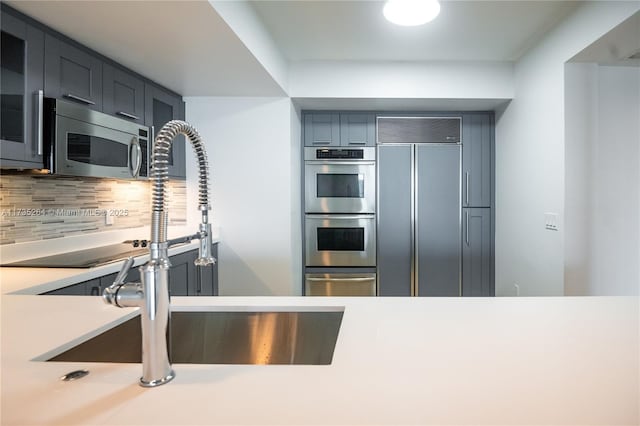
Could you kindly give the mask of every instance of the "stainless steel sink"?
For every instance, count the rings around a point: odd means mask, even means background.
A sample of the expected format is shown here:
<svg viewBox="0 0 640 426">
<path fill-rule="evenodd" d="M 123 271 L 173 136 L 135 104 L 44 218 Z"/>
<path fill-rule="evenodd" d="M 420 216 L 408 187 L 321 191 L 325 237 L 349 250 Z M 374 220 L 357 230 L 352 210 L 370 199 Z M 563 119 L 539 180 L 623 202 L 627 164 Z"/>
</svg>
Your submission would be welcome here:
<svg viewBox="0 0 640 426">
<path fill-rule="evenodd" d="M 343 314 L 341 310 L 302 311 L 175 311 L 171 313 L 168 341 L 171 363 L 206 364 L 290 364 L 323 365 L 331 364 Z M 141 331 L 139 315 L 51 358 L 46 361 L 141 363 Z"/>
</svg>

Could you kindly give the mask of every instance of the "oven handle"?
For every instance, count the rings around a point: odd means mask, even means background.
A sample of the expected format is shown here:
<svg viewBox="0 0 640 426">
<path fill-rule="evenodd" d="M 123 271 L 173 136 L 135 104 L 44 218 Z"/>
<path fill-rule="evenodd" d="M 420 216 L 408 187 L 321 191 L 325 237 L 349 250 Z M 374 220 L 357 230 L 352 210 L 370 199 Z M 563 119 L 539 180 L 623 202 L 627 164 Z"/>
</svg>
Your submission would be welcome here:
<svg viewBox="0 0 640 426">
<path fill-rule="evenodd" d="M 329 219 L 334 220 L 332 219 L 342 220 L 365 219 L 374 220 L 376 216 L 372 214 L 370 215 L 346 215 L 342 216 L 334 215 L 317 215 L 307 214 L 305 218 L 312 219 Z"/>
<path fill-rule="evenodd" d="M 375 277 L 368 277 L 346 278 L 316 278 L 308 277 L 307 276 L 306 281 L 318 282 L 323 281 L 340 281 L 357 282 L 361 282 L 372 281 L 376 279 Z"/>
<path fill-rule="evenodd" d="M 369 166 L 375 166 L 375 161 L 352 161 L 354 160 L 348 161 L 332 161 L 309 160 L 305 161 L 305 165 L 346 165 Z"/>
</svg>

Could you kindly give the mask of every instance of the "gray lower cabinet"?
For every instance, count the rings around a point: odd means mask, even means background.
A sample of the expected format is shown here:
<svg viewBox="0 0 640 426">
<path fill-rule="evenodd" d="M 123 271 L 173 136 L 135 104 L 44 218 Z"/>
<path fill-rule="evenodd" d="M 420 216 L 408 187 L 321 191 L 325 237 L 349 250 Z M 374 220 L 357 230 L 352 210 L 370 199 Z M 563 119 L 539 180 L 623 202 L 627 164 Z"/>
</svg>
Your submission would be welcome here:
<svg viewBox="0 0 640 426">
<path fill-rule="evenodd" d="M 58 289 L 48 292 L 42 294 L 49 295 L 74 295 L 83 296 L 89 294 L 87 290 L 89 288 L 95 287 L 99 287 L 99 279 L 95 279 L 93 280 L 87 281 L 76 284 Z"/>
<path fill-rule="evenodd" d="M 462 136 L 463 145 L 463 190 L 463 207 L 491 207 L 492 203 L 493 173 L 494 126 L 492 113 L 478 113 L 474 114 L 463 114 Z"/>
<path fill-rule="evenodd" d="M 459 180 L 460 172 L 460 146 L 456 144 L 447 145 L 426 144 L 378 145 L 378 194 L 379 200 L 377 237 L 378 255 L 377 259 L 379 296 L 460 296 L 461 239 L 460 218 L 461 209 Z"/>
<path fill-rule="evenodd" d="M 48 34 L 45 37 L 45 96 L 62 99 L 81 104 L 98 111 L 102 111 L 103 103 L 102 69 L 103 65 L 102 60 L 75 46 Z"/>
<path fill-rule="evenodd" d="M 39 143 L 38 136 L 37 92 L 44 88 L 43 66 L 44 54 L 44 32 L 9 14 L 3 8 L 0 12 L 1 41 L 0 58 L 1 104 L 0 119 L 0 163 L 1 167 L 22 168 L 43 168 L 43 158 L 38 148 Z"/>
<path fill-rule="evenodd" d="M 144 92 L 145 86 L 143 80 L 132 74 L 115 67 L 109 64 L 104 64 L 103 69 L 103 112 L 140 124 L 144 124 L 145 118 L 144 114 L 145 100 Z"/>
<path fill-rule="evenodd" d="M 195 266 L 194 262 L 198 256 L 198 251 L 196 250 L 171 257 L 172 266 L 170 270 L 170 294 L 173 296 L 213 296 L 218 294 L 217 273 L 217 265 L 211 265 L 204 267 L 199 267 Z M 217 243 L 212 246 L 212 256 L 217 259 Z"/>
<path fill-rule="evenodd" d="M 463 208 L 463 230 L 462 253 L 463 266 L 462 273 L 462 296 L 495 296 L 494 274 L 492 217 L 491 219 L 492 208 Z"/>
<path fill-rule="evenodd" d="M 152 127 L 153 139 L 165 124 L 170 121 L 176 119 L 181 120 L 185 120 L 185 106 L 180 96 L 168 92 L 159 87 L 149 83 L 145 83 L 145 103 L 144 107 L 145 115 L 145 125 Z M 186 149 L 184 136 L 180 135 L 174 139 L 169 155 L 168 173 L 171 178 L 186 179 L 186 172 L 185 155 Z"/>
<path fill-rule="evenodd" d="M 169 272 L 170 288 L 170 296 L 216 296 L 218 292 L 218 281 L 217 264 L 201 268 L 194 265 L 194 261 L 198 256 L 198 249 L 169 257 L 172 266 Z M 82 295 L 97 296 L 102 295 L 103 290 L 114 282 L 117 272 L 108 275 L 44 293 L 46 295 Z M 141 280 L 139 271 L 137 267 L 130 270 L 126 279 L 127 283 Z M 212 256 L 217 259 L 217 243 L 212 246 Z"/>
</svg>

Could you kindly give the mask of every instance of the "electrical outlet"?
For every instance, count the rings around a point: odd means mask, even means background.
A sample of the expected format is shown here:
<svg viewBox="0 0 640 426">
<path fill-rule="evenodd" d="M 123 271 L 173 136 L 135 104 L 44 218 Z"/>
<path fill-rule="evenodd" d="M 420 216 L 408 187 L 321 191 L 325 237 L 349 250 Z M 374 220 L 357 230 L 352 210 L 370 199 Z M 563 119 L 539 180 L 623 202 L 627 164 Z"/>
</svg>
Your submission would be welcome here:
<svg viewBox="0 0 640 426">
<path fill-rule="evenodd" d="M 109 226 L 113 225 L 115 220 L 115 216 L 110 214 L 108 213 L 110 212 L 106 212 L 105 216 L 104 214 L 105 220 L 105 225 Z"/>
<path fill-rule="evenodd" d="M 520 294 L 520 288 L 518 284 L 514 283 L 515 292 L 515 296 L 519 296 Z"/>
<path fill-rule="evenodd" d="M 545 229 L 549 230 L 558 231 L 558 217 L 557 213 L 545 213 Z"/>
</svg>

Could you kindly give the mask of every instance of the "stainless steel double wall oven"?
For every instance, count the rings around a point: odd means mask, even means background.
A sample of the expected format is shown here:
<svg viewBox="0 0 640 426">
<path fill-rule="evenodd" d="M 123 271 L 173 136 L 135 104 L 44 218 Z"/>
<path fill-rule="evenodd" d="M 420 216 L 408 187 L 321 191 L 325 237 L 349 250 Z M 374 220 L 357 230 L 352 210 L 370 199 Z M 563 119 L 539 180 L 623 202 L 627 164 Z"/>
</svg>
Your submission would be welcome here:
<svg viewBox="0 0 640 426">
<path fill-rule="evenodd" d="M 305 170 L 305 295 L 376 296 L 376 221 L 375 217 L 376 197 L 375 147 L 322 147 L 306 147 L 304 152 Z"/>
</svg>

